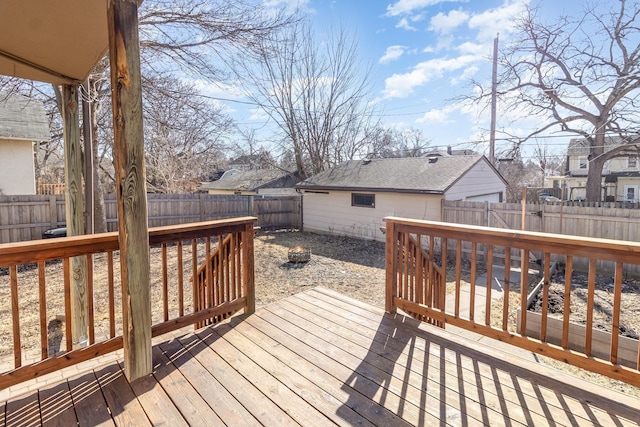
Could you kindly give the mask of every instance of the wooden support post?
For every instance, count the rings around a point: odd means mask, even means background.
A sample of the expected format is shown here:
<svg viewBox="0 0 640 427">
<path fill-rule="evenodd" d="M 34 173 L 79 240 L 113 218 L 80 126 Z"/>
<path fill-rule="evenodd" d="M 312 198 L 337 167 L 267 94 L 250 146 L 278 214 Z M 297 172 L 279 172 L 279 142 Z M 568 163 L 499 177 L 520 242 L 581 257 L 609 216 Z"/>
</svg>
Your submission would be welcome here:
<svg viewBox="0 0 640 427">
<path fill-rule="evenodd" d="M 74 85 L 63 85 L 62 90 L 65 178 L 66 208 L 66 227 L 68 236 L 85 235 L 82 181 L 82 158 L 79 121 L 78 96 L 78 87 Z M 72 276 L 71 293 L 71 319 L 66 320 L 71 322 L 73 345 L 85 346 L 88 341 L 87 291 L 86 276 L 86 257 L 73 257 L 71 261 Z"/>
<path fill-rule="evenodd" d="M 397 246 L 397 238 L 395 228 L 395 224 L 391 219 L 386 219 L 386 252 L 385 256 L 386 260 L 386 272 L 385 311 L 388 313 L 396 313 L 396 308 L 394 305 L 394 299 L 396 295 L 397 285 L 397 274 L 396 270 L 397 266 L 397 251 L 399 250 Z"/>
<path fill-rule="evenodd" d="M 114 151 L 116 175 L 116 182 L 122 291 L 123 321 L 124 369 L 127 379 L 131 381 L 152 373 L 151 336 L 151 323 L 148 228 L 142 111 L 142 103 L 138 27 L 138 0 L 108 0 L 109 53 L 111 76 L 114 134 Z"/>
<path fill-rule="evenodd" d="M 244 257 L 243 264 L 244 295 L 246 296 L 246 301 L 245 314 L 251 314 L 255 312 L 255 285 L 254 262 L 254 225 L 252 221 L 246 225 L 242 238 L 243 252 Z"/>
</svg>

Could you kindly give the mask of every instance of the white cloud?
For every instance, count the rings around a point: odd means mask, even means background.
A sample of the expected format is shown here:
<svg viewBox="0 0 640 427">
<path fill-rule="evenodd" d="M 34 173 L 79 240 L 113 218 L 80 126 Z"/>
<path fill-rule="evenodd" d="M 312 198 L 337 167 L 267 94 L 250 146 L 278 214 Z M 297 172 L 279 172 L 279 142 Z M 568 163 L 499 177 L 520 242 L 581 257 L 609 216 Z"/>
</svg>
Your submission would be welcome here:
<svg viewBox="0 0 640 427">
<path fill-rule="evenodd" d="M 399 74 L 394 74 L 385 80 L 385 88 L 382 93 L 385 98 L 403 98 L 408 96 L 413 93 L 414 88 L 424 85 L 434 78 L 440 78 L 445 73 L 463 69 L 479 59 L 481 59 L 477 56 L 471 55 L 465 55 L 453 59 L 439 58 L 422 62 L 416 65 L 413 70 L 407 73 Z"/>
<path fill-rule="evenodd" d="M 479 71 L 479 67 L 472 65 L 472 66 L 465 68 L 462 73 L 458 76 L 451 79 L 451 85 L 453 86 L 457 85 L 462 82 L 467 82 Z"/>
<path fill-rule="evenodd" d="M 453 120 L 449 119 L 450 112 L 451 112 L 449 108 L 442 109 L 433 109 L 427 112 L 420 118 L 416 120 L 416 123 L 439 124 L 444 124 L 453 122 Z"/>
<path fill-rule="evenodd" d="M 453 30 L 463 24 L 469 19 L 469 15 L 467 12 L 460 10 L 451 10 L 448 14 L 444 14 L 441 12 L 431 18 L 430 25 L 429 29 L 437 32 L 441 34 L 449 34 Z"/>
<path fill-rule="evenodd" d="M 406 30 L 417 31 L 417 29 L 409 24 L 409 22 L 407 18 L 403 18 L 396 24 L 396 28 L 404 29 Z"/>
<path fill-rule="evenodd" d="M 466 42 L 459 45 L 456 49 L 462 54 L 466 54 L 479 55 L 488 54 L 489 52 L 487 45 L 483 44 L 479 44 L 470 42 Z"/>
<path fill-rule="evenodd" d="M 387 16 L 397 16 L 403 14 L 407 14 L 417 10 L 443 2 L 443 0 L 398 0 L 395 4 L 391 4 L 387 6 Z"/>
<path fill-rule="evenodd" d="M 481 41 L 493 40 L 498 32 L 505 34 L 509 33 L 513 30 L 517 17 L 523 13 L 529 0 L 517 0 L 513 1 L 507 0 L 503 6 L 493 9 L 488 10 L 482 13 L 472 16 L 468 21 L 469 28 L 478 30 L 478 40 Z"/>
<path fill-rule="evenodd" d="M 283 8 L 286 10 L 292 11 L 297 9 L 301 9 L 308 10 L 307 7 L 309 0 L 265 0 L 263 3 L 264 6 L 268 8 Z"/>
<path fill-rule="evenodd" d="M 397 45 L 387 47 L 385 54 L 379 59 L 379 63 L 387 63 L 396 60 L 401 57 L 404 53 L 406 48 L 405 46 Z"/>
</svg>

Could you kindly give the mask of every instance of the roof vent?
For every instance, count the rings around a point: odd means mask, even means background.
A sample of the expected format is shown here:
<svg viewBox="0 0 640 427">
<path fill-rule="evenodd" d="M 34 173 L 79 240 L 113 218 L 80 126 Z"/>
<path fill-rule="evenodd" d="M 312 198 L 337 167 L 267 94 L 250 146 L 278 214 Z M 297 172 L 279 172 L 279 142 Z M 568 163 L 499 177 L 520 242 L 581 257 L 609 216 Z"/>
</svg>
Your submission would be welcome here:
<svg viewBox="0 0 640 427">
<path fill-rule="evenodd" d="M 363 158 L 362 164 L 365 165 L 369 165 L 367 164 L 371 163 L 371 159 L 365 158 L 364 160 Z"/>
<path fill-rule="evenodd" d="M 428 162 L 431 164 L 436 163 L 438 161 L 438 157 L 436 156 L 431 156 L 433 157 L 428 157 Z"/>
</svg>

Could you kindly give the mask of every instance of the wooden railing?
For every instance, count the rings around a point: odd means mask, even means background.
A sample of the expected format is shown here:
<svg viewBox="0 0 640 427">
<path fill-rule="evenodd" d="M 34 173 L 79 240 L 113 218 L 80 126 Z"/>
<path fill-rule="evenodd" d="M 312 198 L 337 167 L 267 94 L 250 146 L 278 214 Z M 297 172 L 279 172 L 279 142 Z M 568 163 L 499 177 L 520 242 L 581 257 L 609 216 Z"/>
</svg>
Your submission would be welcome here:
<svg viewBox="0 0 640 427">
<path fill-rule="evenodd" d="M 242 244 L 242 233 L 229 233 L 226 237 L 218 236 L 217 246 L 212 252 L 210 237 L 206 241 L 206 253 L 205 260 L 192 276 L 191 281 L 194 287 L 194 295 L 193 304 L 196 311 L 218 306 L 228 301 L 234 301 L 242 292 L 241 280 L 242 272 L 241 248 Z M 196 324 L 196 328 L 216 323 L 231 316 L 241 308 L 236 308 L 212 317 Z M 197 278 L 194 283 L 193 277 Z"/>
<path fill-rule="evenodd" d="M 392 313 L 400 309 L 414 316 L 443 326 L 447 324 L 462 328 L 635 385 L 640 387 L 640 348 L 637 337 L 630 338 L 622 334 L 621 321 L 622 306 L 634 311 L 637 318 L 632 299 L 640 298 L 640 288 L 626 285 L 623 292 L 623 283 L 640 262 L 640 243 L 557 235 L 388 217 L 386 223 L 386 311 Z M 585 297 L 584 326 L 574 324 L 571 299 Z M 550 287 L 555 280 L 554 289 L 560 289 L 563 313 L 550 315 Z M 610 283 L 608 307 L 595 302 L 596 289 L 602 287 L 603 282 Z M 539 288 L 540 313 L 529 311 L 529 297 L 534 288 Z M 596 318 L 604 318 L 610 333 L 606 334 L 596 329 Z M 574 278 L 584 276 L 584 286 L 580 285 L 580 296 Z M 584 274 L 573 270 L 584 262 L 588 267 Z M 502 289 L 492 290 L 494 282 Z M 445 290 L 436 298 L 432 297 L 441 290 Z M 527 260 L 521 268 L 522 259 Z"/>
<path fill-rule="evenodd" d="M 117 232 L 93 235 L 0 245 L 0 320 L 5 330 L 0 335 L 0 366 L 5 366 L 10 359 L 12 367 L 0 373 L 0 389 L 79 363 L 122 348 L 122 321 Z M 248 314 L 255 310 L 253 243 L 255 217 L 242 218 L 154 228 L 149 231 L 151 274 L 152 335 L 157 336 L 186 326 L 203 324 L 241 310 Z M 74 256 L 86 259 L 86 314 L 88 326 L 86 347 L 73 342 L 71 321 L 65 321 L 72 318 L 71 283 L 75 272 L 72 268 Z M 212 242 L 226 242 L 218 256 L 222 271 L 204 267 L 206 277 L 216 277 L 215 286 L 196 287 L 188 286 L 188 275 L 197 276 L 198 266 L 206 259 L 211 259 Z"/>
<path fill-rule="evenodd" d="M 65 189 L 66 187 L 64 182 L 61 182 L 59 178 L 57 183 L 44 183 L 40 177 L 37 184 L 37 194 L 44 195 L 60 195 L 65 194 Z"/>
</svg>

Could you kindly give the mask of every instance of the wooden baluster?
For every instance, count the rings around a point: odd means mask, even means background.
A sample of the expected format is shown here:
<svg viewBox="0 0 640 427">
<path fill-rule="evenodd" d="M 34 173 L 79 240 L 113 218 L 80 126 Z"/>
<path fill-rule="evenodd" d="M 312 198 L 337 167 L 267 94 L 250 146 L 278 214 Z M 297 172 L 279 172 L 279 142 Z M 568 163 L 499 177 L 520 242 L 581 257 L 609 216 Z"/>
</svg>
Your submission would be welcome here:
<svg viewBox="0 0 640 427">
<path fill-rule="evenodd" d="M 439 309 L 443 312 L 445 312 L 446 304 L 446 296 L 447 274 L 447 255 L 448 241 L 445 237 L 441 239 L 442 257 L 442 276 L 439 285 L 438 284 L 439 290 L 438 296 L 439 298 Z M 444 326 L 444 322 L 440 322 L 439 325 Z"/>
<path fill-rule="evenodd" d="M 198 276 L 197 244 L 197 239 L 193 238 L 192 241 L 192 250 L 191 254 L 192 262 L 192 289 L 193 311 L 194 313 L 198 312 L 201 308 L 200 295 L 200 284 Z M 194 325 L 195 330 L 201 327 L 201 322 L 199 322 Z"/>
<path fill-rule="evenodd" d="M 38 262 L 38 272 L 39 294 L 40 327 L 41 345 L 41 360 L 48 358 L 48 329 L 47 320 L 46 297 L 46 287 L 45 264 L 44 260 L 43 261 Z"/>
<path fill-rule="evenodd" d="M 505 250 L 504 273 L 503 300 L 502 330 L 507 332 L 508 326 L 509 305 L 510 301 L 510 280 L 511 258 L 511 248 L 506 246 Z"/>
<path fill-rule="evenodd" d="M 619 323 L 620 316 L 621 302 L 622 286 L 623 266 L 623 262 L 616 262 L 614 281 L 613 311 L 612 314 L 612 333 L 611 340 L 610 361 L 613 365 L 618 364 L 618 347 L 620 328 L 620 321 Z"/>
<path fill-rule="evenodd" d="M 231 300 L 235 300 L 237 297 L 237 286 L 236 279 L 237 281 L 236 270 L 237 244 L 237 240 L 236 233 L 230 233 L 230 253 L 231 251 L 229 262 L 230 260 L 230 274 L 231 292 L 230 296 Z"/>
<path fill-rule="evenodd" d="M 14 368 L 18 368 L 22 366 L 20 329 L 19 306 L 18 283 L 17 270 L 17 266 L 13 265 L 9 267 L 11 298 L 12 320 L 13 327 L 14 363 Z"/>
<path fill-rule="evenodd" d="M 213 305 L 213 294 L 214 296 L 213 287 L 213 277 L 214 267 L 212 258 L 211 253 L 211 239 L 208 235 L 205 240 L 205 260 L 206 266 L 205 271 L 206 277 L 205 284 L 206 282 L 205 290 L 205 307 L 210 309 Z"/>
<path fill-rule="evenodd" d="M 115 338 L 115 297 L 114 274 L 113 251 L 108 251 L 106 255 L 107 255 L 107 272 L 108 278 L 109 314 L 109 334 L 110 338 Z"/>
<path fill-rule="evenodd" d="M 525 249 L 521 249 L 521 258 L 520 262 L 521 272 L 521 279 L 520 283 L 521 291 L 521 305 L 520 309 L 521 313 L 521 320 L 520 329 L 519 333 L 524 336 L 527 336 L 527 330 L 526 326 L 527 320 L 527 309 L 528 287 L 528 267 L 529 251 Z"/>
<path fill-rule="evenodd" d="M 540 339 L 542 342 L 546 342 L 546 338 L 548 315 L 549 292 L 550 282 L 550 253 L 546 252 L 544 253 L 543 266 L 544 274 L 542 304 L 541 326 L 540 335 Z"/>
<path fill-rule="evenodd" d="M 87 295 L 88 333 L 88 344 L 90 345 L 95 343 L 95 322 L 94 299 L 94 270 L 93 255 L 89 253 L 86 257 L 86 263 Z"/>
<path fill-rule="evenodd" d="M 454 309 L 454 314 L 457 319 L 460 313 L 461 277 L 462 251 L 462 241 L 458 239 L 456 242 L 456 275 Z"/>
<path fill-rule="evenodd" d="M 590 258 L 589 262 L 587 308 L 585 343 L 585 354 L 591 357 L 592 349 L 593 321 L 594 298 L 595 294 L 596 268 L 597 259 Z"/>
<path fill-rule="evenodd" d="M 425 290 L 424 281 L 424 260 L 423 253 L 421 245 L 421 237 L 422 237 L 419 233 L 416 237 L 416 259 L 415 263 L 416 267 L 416 302 L 419 304 L 424 304 L 424 288 Z M 424 316 L 420 316 L 421 320 L 425 320 Z"/>
<path fill-rule="evenodd" d="M 390 220 L 386 220 L 386 235 L 385 258 L 385 311 L 388 313 L 396 313 L 396 308 L 394 303 L 394 299 L 397 294 L 397 289 L 398 249 L 398 235 L 396 231 L 394 222 Z"/>
<path fill-rule="evenodd" d="M 493 245 L 488 245 L 487 252 L 487 258 L 486 262 L 487 266 L 486 292 L 485 307 L 485 325 L 488 326 L 490 325 L 491 317 L 490 319 L 491 307 L 492 286 L 493 278 Z"/>
<path fill-rule="evenodd" d="M 68 352 L 72 350 L 73 342 L 72 338 L 71 311 L 71 277 L 70 258 L 63 258 L 64 292 L 65 320 L 66 351 Z"/>
<path fill-rule="evenodd" d="M 184 277 L 183 254 L 183 241 L 179 240 L 177 243 L 177 269 L 178 279 L 178 309 L 180 317 L 184 316 L 184 297 L 185 299 L 184 290 Z"/>
<path fill-rule="evenodd" d="M 227 234 L 227 242 L 225 245 L 225 254 L 224 258 L 225 268 L 224 272 L 225 274 L 225 293 L 226 297 L 225 301 L 233 301 L 233 298 L 231 296 L 231 285 L 232 287 L 231 278 L 231 265 L 233 257 L 233 244 L 232 246 L 233 238 L 233 233 Z"/>
<path fill-rule="evenodd" d="M 163 313 L 163 317 L 164 321 L 168 321 L 169 317 L 168 312 L 168 276 L 167 247 L 166 243 L 161 243 L 161 253 L 162 261 L 161 259 L 162 271 L 162 291 Z"/>
<path fill-rule="evenodd" d="M 566 256 L 565 273 L 565 285 L 564 298 L 563 321 L 562 348 L 568 349 L 569 339 L 569 331 L 570 309 L 571 292 L 572 280 L 572 260 L 573 260 L 572 256 Z"/>
<path fill-rule="evenodd" d="M 469 300 L 470 298 L 469 307 L 469 319 L 471 322 L 475 322 L 475 297 L 476 289 L 477 259 L 477 242 L 473 241 L 471 245 L 471 260 L 470 283 L 470 291 Z"/>
</svg>

